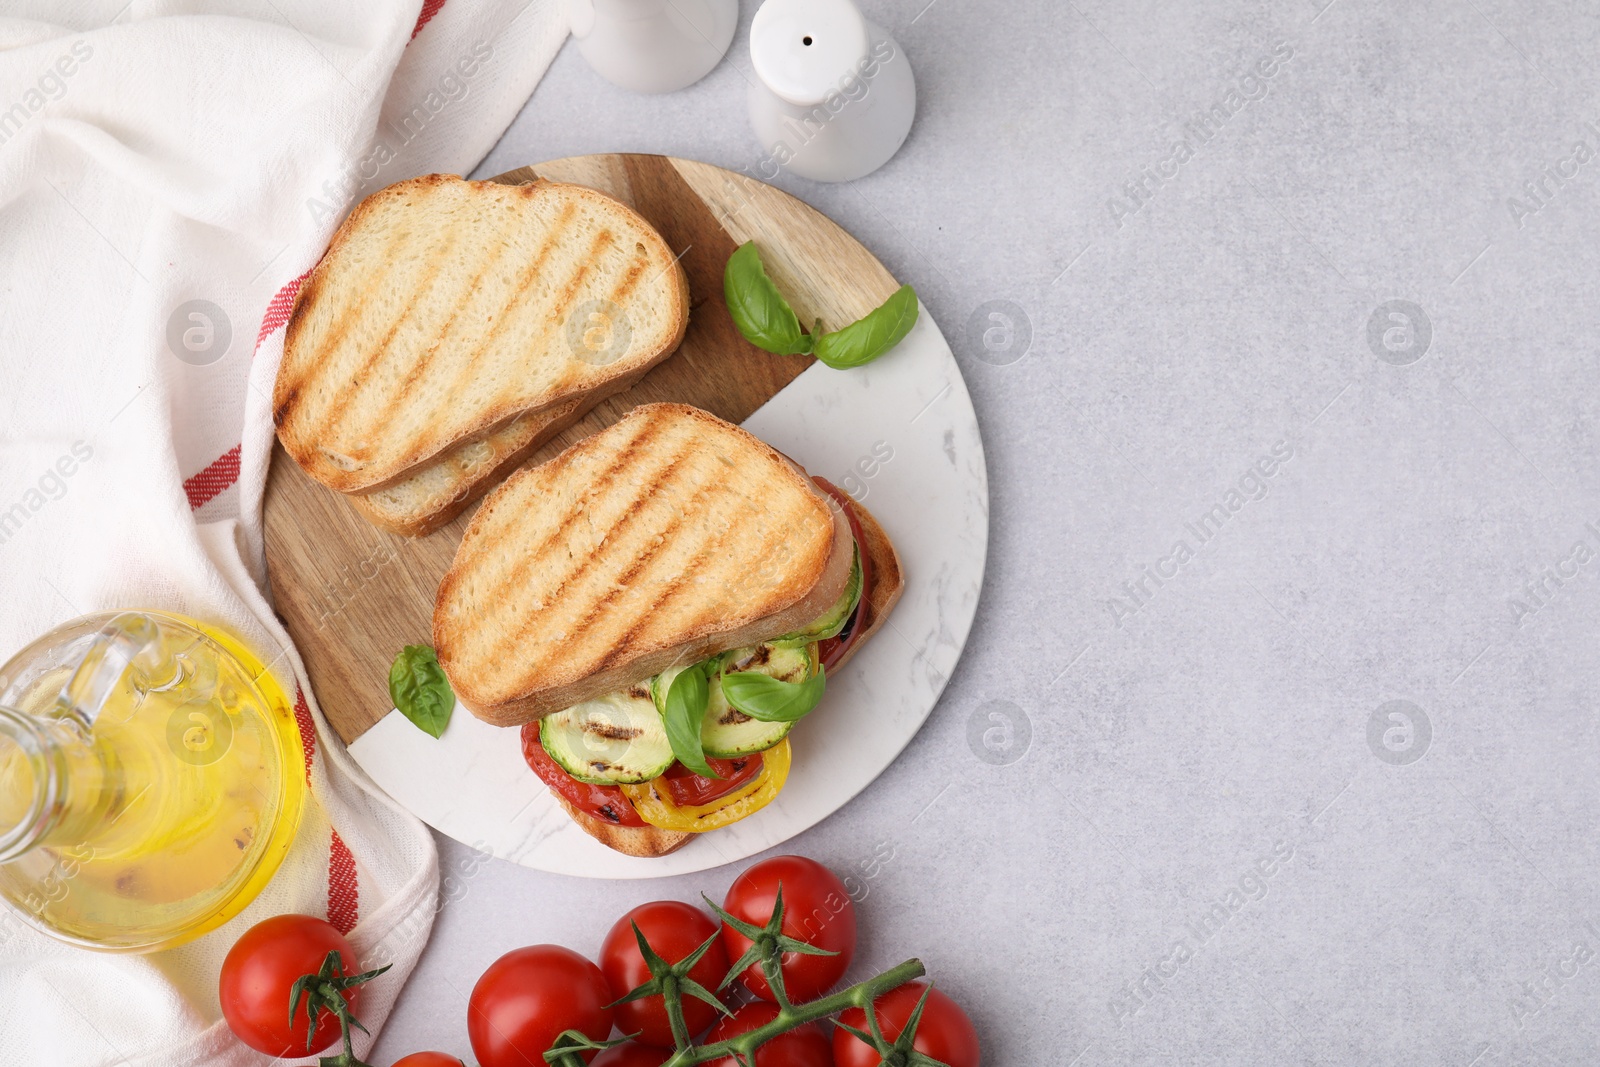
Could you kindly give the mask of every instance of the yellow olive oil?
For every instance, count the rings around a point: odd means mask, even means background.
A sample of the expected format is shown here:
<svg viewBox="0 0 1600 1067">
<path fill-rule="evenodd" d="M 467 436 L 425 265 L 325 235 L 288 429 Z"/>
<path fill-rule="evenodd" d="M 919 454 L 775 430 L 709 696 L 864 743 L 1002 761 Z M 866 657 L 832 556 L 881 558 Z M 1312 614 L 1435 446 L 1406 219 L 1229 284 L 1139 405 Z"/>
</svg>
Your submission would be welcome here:
<svg viewBox="0 0 1600 1067">
<path fill-rule="evenodd" d="M 254 655 L 225 632 L 179 616 L 144 611 L 163 645 L 145 654 L 164 666 L 157 685 L 142 684 L 131 669 L 109 687 L 89 725 L 62 706 L 59 697 L 78 665 L 70 662 L 41 672 L 21 700 L 12 699 L 4 714 L 26 716 L 33 740 L 0 745 L 0 826 L 12 824 L 44 804 L 33 846 L 0 867 L 0 892 L 19 918 L 73 943 L 106 950 L 148 951 L 183 943 L 227 921 L 255 897 L 276 871 L 293 840 L 306 790 L 298 729 L 289 697 Z"/>
</svg>

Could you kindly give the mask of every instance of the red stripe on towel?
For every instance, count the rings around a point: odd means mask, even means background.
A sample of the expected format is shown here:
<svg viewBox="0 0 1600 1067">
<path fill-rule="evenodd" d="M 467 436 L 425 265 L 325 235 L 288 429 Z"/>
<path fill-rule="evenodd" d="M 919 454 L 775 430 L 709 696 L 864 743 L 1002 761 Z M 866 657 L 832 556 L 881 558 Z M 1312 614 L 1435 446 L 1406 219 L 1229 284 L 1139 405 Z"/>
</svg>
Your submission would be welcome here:
<svg viewBox="0 0 1600 1067">
<path fill-rule="evenodd" d="M 311 272 L 312 267 L 298 277 L 292 280 L 279 290 L 270 301 L 263 317 L 254 350 L 259 350 L 261 343 L 274 331 L 285 325 L 291 314 L 294 302 L 302 285 Z"/>
<path fill-rule="evenodd" d="M 358 922 L 359 889 L 355 862 L 352 854 L 335 829 L 331 836 L 329 870 L 328 907 L 328 922 L 342 933 L 348 934 Z"/>
<path fill-rule="evenodd" d="M 297 686 L 294 712 L 303 752 L 305 775 L 307 786 L 311 781 L 311 774 L 315 751 L 315 726 L 303 690 Z"/>
<path fill-rule="evenodd" d="M 444 5 L 447 0 L 424 0 L 417 22 L 410 38 L 414 39 L 423 28 L 438 12 Z"/>
<path fill-rule="evenodd" d="M 198 509 L 213 499 L 235 483 L 239 479 L 242 445 L 236 445 L 201 471 L 184 481 L 184 489 L 191 509 Z"/>
</svg>

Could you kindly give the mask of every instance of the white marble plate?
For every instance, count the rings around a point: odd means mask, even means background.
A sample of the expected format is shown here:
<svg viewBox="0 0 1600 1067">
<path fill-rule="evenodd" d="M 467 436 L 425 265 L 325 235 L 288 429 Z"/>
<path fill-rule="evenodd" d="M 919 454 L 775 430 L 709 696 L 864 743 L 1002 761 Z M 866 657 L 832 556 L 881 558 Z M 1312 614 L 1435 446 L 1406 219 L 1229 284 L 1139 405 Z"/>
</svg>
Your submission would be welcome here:
<svg viewBox="0 0 1600 1067">
<path fill-rule="evenodd" d="M 962 650 L 975 613 L 987 557 L 988 480 L 978 425 L 960 370 L 943 336 L 924 307 L 915 328 L 897 349 L 866 368 L 837 372 L 817 362 L 745 421 L 746 428 L 866 504 L 894 540 L 906 575 L 907 589 L 886 624 L 829 684 L 822 704 L 790 734 L 795 757 L 787 786 L 770 806 L 735 825 L 703 835 L 671 855 L 654 859 L 631 858 L 602 846 L 571 821 L 521 759 L 519 730 L 491 727 L 459 708 L 440 740 L 431 739 L 394 710 L 348 747 L 368 775 L 403 805 L 443 834 L 499 857 L 548 872 L 599 878 L 647 878 L 690 873 L 743 859 L 775 846 L 820 822 L 873 782 L 907 744 L 930 713 Z"/>
</svg>

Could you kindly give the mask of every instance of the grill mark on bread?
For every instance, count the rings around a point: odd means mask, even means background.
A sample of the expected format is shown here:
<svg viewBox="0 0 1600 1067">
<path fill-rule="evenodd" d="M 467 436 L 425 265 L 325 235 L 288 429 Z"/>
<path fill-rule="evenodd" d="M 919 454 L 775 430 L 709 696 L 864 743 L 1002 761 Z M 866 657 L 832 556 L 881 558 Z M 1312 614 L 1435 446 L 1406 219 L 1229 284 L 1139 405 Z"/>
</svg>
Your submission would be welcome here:
<svg viewBox="0 0 1600 1067">
<path fill-rule="evenodd" d="M 602 228 L 591 243 L 587 254 L 552 304 L 552 311 L 565 312 L 558 323 L 549 311 L 545 314 L 539 335 L 540 342 L 550 344 L 552 331 L 562 331 L 573 309 L 572 304 L 580 287 L 605 247 L 615 242 L 615 236 L 609 228 Z M 555 395 L 568 391 L 576 379 L 577 369 L 569 363 L 562 376 L 551 388 L 550 395 Z M 499 410 L 516 385 L 509 381 L 507 387 L 493 397 L 488 406 L 491 411 Z M 504 321 L 503 316 L 492 332 L 498 332 Z M 523 289 L 531 282 L 531 277 L 524 282 Z"/>
<path fill-rule="evenodd" d="M 572 507 L 557 526 L 531 551 L 524 554 L 483 599 L 500 599 L 518 588 L 529 568 L 557 543 L 580 518 L 589 515 L 589 506 L 595 498 L 603 496 L 623 471 L 632 468 L 640 455 L 655 451 L 650 447 L 667 429 L 665 424 L 650 419 L 615 453 L 607 466 L 585 489 L 581 506 Z M 647 513 L 647 498 L 663 490 L 689 457 L 692 438 L 675 443 L 672 453 L 661 452 L 668 460 L 646 485 L 640 486 L 636 497 L 598 539 L 604 545 Z M 586 556 L 575 560 L 576 566 L 566 572 L 557 583 L 543 594 L 542 600 L 548 604 L 559 600 L 572 585 L 587 577 L 592 560 Z M 522 642 L 541 623 L 536 614 L 531 614 L 520 627 L 504 635 L 491 647 L 497 658 L 507 654 L 512 647 Z M 660 535 L 655 550 L 668 543 L 668 534 L 683 522 L 681 508 L 679 514 Z M 568 632 L 566 640 L 569 644 L 586 629 L 589 620 L 580 618 L 578 627 Z M 697 500 L 718 483 L 714 478 L 695 490 L 690 500 Z M 637 571 L 637 567 L 617 580 L 619 585 Z M 570 465 L 570 456 L 564 455 L 555 461 Z"/>
<path fill-rule="evenodd" d="M 535 257 L 521 272 L 513 295 L 503 303 L 495 317 L 494 322 L 470 358 L 464 361 L 461 370 L 448 382 L 443 395 L 451 395 L 460 385 L 464 377 L 474 372 L 480 356 L 502 334 L 512 316 L 507 312 L 532 285 L 537 276 L 541 272 L 578 211 L 576 202 L 568 202 L 563 208 Z M 498 411 L 512 386 L 507 389 L 498 394 L 488 406 L 489 411 Z M 408 450 L 406 463 L 421 457 L 417 454 L 431 449 L 419 445 Z M 525 197 L 531 196 L 537 183 L 521 187 Z"/>
<path fill-rule="evenodd" d="M 421 303 L 423 294 L 432 287 L 446 260 L 459 242 L 459 228 L 453 226 L 445 240 L 435 245 L 402 312 L 395 317 L 386 334 L 369 349 L 357 370 L 343 377 L 350 385 L 309 427 L 310 434 L 324 439 L 326 431 L 357 397 L 381 386 L 378 376 L 370 372 L 387 353 L 402 325 L 410 321 Z M 355 308 L 341 315 L 338 334 L 342 338 L 351 325 L 362 318 L 361 312 L 381 276 L 375 269 L 362 291 L 362 298 Z M 317 352 L 317 367 L 332 370 L 321 354 L 334 346 L 332 341 Z M 388 411 L 402 395 L 402 390 L 390 389 Z M 397 238 L 383 249 L 387 256 L 394 254 L 402 238 Z M 362 450 L 371 453 L 374 444 L 363 439 Z M 381 433 L 382 423 L 375 424 Z M 405 237 L 410 237 L 410 230 L 406 230 Z"/>
<path fill-rule="evenodd" d="M 332 334 L 300 361 L 307 371 L 293 382 L 293 396 L 298 400 L 302 387 L 313 384 L 330 370 L 326 357 L 362 318 L 362 311 L 371 299 L 382 275 L 377 269 L 366 276 L 359 296 L 337 315 Z M 322 270 L 329 258 L 323 252 L 323 257 L 294 297 L 294 308 L 290 318 L 290 330 L 285 335 L 285 354 L 291 350 L 288 343 L 297 326 L 302 307 L 312 307 L 322 290 Z M 390 261 L 402 244 L 411 240 L 414 230 L 412 226 L 397 226 L 382 250 L 382 260 Z M 362 217 L 384 205 L 384 200 L 375 195 L 360 203 L 350 217 L 339 225 L 339 231 L 360 224 Z M 319 434 L 326 425 L 324 418 L 315 428 Z M 294 417 L 285 410 L 285 419 Z"/>
<path fill-rule="evenodd" d="M 298 402 L 302 384 L 317 365 L 314 361 L 307 364 L 298 375 L 291 374 L 290 361 L 294 351 L 290 343 L 301 329 L 303 309 L 310 307 L 320 290 L 320 263 L 313 269 L 297 293 L 285 331 L 285 345 L 278 378 L 274 384 L 274 426 L 281 427 L 292 414 Z M 279 400 L 280 392 L 284 397 Z"/>
<path fill-rule="evenodd" d="M 468 303 L 476 296 L 479 285 L 492 268 L 505 258 L 509 250 L 510 242 L 501 242 L 468 284 L 463 287 L 447 319 L 437 331 L 429 347 L 412 365 L 374 422 L 379 429 L 377 436 L 380 448 L 387 435 L 385 431 L 394 429 L 393 413 L 430 363 Z M 494 323 L 464 365 L 474 367 L 482 353 L 498 335 L 508 317 L 507 310 L 521 298 L 549 257 L 577 211 L 577 204 L 569 202 L 564 207 L 539 248 L 531 264 L 522 271 L 517 287 L 495 312 Z M 406 453 L 406 462 L 420 458 L 417 454 L 423 448 L 413 448 Z M 452 390 L 459 380 L 459 375 L 451 383 Z"/>
<path fill-rule="evenodd" d="M 572 285 L 564 296 L 563 305 L 569 315 L 563 318 L 559 328 L 564 331 L 571 312 L 571 303 L 575 299 L 577 290 L 590 269 L 598 260 L 600 252 L 614 244 L 617 236 L 609 229 L 605 229 L 597 236 L 596 247 L 592 248 L 590 258 L 583 263 L 583 268 L 574 279 Z M 561 389 L 569 388 L 579 375 L 579 369 L 576 363 L 569 363 L 561 382 Z M 620 360 L 626 357 L 625 352 L 616 357 Z M 603 248 L 600 246 L 603 238 Z"/>
<path fill-rule="evenodd" d="M 615 243 L 615 234 L 608 228 L 602 228 L 591 245 L 588 256 L 582 261 L 567 288 L 563 291 L 559 305 L 567 314 L 559 324 L 551 324 L 563 330 L 572 310 L 572 304 L 583 281 L 597 260 L 602 249 Z M 575 363 L 569 363 L 557 386 L 557 390 L 566 390 L 580 373 Z"/>
<path fill-rule="evenodd" d="M 621 306 L 622 302 L 637 286 L 649 264 L 649 258 L 646 254 L 635 258 L 623 277 L 605 299 L 615 305 Z M 577 373 L 576 366 L 569 366 L 567 375 L 563 377 L 559 386 L 561 390 L 573 388 Z M 627 352 L 618 355 L 613 362 L 626 359 Z M 570 295 L 565 303 L 571 305 Z M 608 231 L 601 236 L 611 236 Z M 499 403 L 501 398 L 497 397 L 495 403 Z M 562 320 L 564 330 L 566 320 Z M 672 269 L 670 264 L 667 269 Z"/>
<path fill-rule="evenodd" d="M 587 412 L 590 401 L 581 397 L 532 414 L 522 415 L 497 431 L 452 446 L 444 454 L 446 461 L 435 458 L 428 467 L 392 486 L 366 495 L 350 494 L 349 498 L 370 521 L 388 530 L 410 536 L 422 536 L 440 528 L 521 465 L 528 456 Z M 452 484 L 435 490 L 421 484 L 446 469 L 447 461 Z M 485 449 L 486 455 L 468 459 L 467 449 Z"/>
<path fill-rule="evenodd" d="M 273 417 L 275 426 L 281 426 L 288 413 L 292 409 L 298 398 L 300 390 L 298 384 L 287 388 L 284 401 L 274 409 Z"/>
<path fill-rule="evenodd" d="M 482 595 L 482 599 L 498 599 L 518 588 L 527 572 L 543 555 L 557 544 L 581 516 L 588 515 L 588 504 L 606 491 L 624 469 L 665 430 L 662 424 L 647 421 L 641 431 L 634 434 L 612 457 L 604 469 L 590 480 L 582 499 L 583 507 L 570 508 L 558 525 L 545 536 L 532 551 L 521 554 L 514 566 L 503 575 L 495 587 Z M 534 626 L 531 620 L 516 630 L 503 636 L 492 648 L 496 655 L 503 655 L 510 646 L 522 640 Z M 586 557 L 546 597 L 547 601 L 557 597 L 582 574 L 589 562 Z M 601 541 L 609 539 L 633 519 L 640 510 L 636 503 L 605 531 Z M 685 457 L 681 449 L 656 475 L 653 484 L 658 486 L 669 478 Z M 457 571 L 453 567 L 438 590 L 437 599 L 442 604 L 452 595 Z M 549 462 L 564 469 L 571 466 L 574 456 L 571 449 Z M 481 521 L 492 521 L 496 515 L 481 513 L 467 533 L 472 534 Z"/>
<path fill-rule="evenodd" d="M 566 320 L 554 321 L 556 313 L 570 314 L 574 297 L 605 247 L 615 242 L 615 236 L 609 228 L 602 228 L 591 243 L 587 252 L 568 281 L 543 314 L 538 337 L 541 344 L 549 346 L 553 330 L 559 331 Z M 505 329 L 511 317 L 506 311 L 531 287 L 543 262 L 542 258 L 521 273 L 513 298 L 505 304 L 471 359 L 464 361 L 460 370 L 445 388 L 445 395 L 453 394 L 465 376 L 472 373 L 480 355 Z M 501 412 L 518 384 L 513 377 L 501 391 L 494 395 L 485 407 L 491 418 Z M 545 397 L 557 396 L 567 391 L 572 383 L 574 369 L 569 364 L 564 375 L 546 392 Z M 430 449 L 419 445 L 407 452 L 407 462 L 415 460 Z M 568 204 L 561 217 L 561 223 L 564 228 L 577 209 L 575 204 Z M 535 400 L 531 406 L 537 407 L 541 401 Z"/>
<path fill-rule="evenodd" d="M 611 650 L 593 667 L 594 671 L 603 670 L 611 666 L 628 650 L 628 646 L 659 610 L 677 596 L 683 589 L 687 576 L 696 572 L 726 541 L 734 531 L 735 524 L 730 523 L 702 547 L 688 563 L 682 567 L 677 575 L 628 629 L 611 643 Z M 694 500 L 716 486 L 718 482 L 714 479 L 695 494 Z M 577 632 L 582 633 L 584 628 L 580 628 Z"/>
<path fill-rule="evenodd" d="M 646 450 L 664 428 L 652 422 L 618 451 L 611 464 L 584 492 L 584 507 L 574 507 L 534 551 L 522 555 L 515 566 L 483 599 L 500 599 L 516 588 L 529 568 L 564 535 L 580 516 L 587 514 L 587 503 L 603 493 L 636 455 Z M 660 533 L 654 546 L 613 583 L 613 588 L 591 606 L 590 611 L 566 631 L 564 643 L 571 648 L 596 621 L 603 608 L 616 598 L 647 561 L 667 545 L 688 511 L 713 488 L 727 488 L 727 474 L 713 475 L 695 489 L 687 503 L 678 506 L 678 513 Z M 651 614 L 682 590 L 686 576 L 695 572 L 726 539 L 737 531 L 737 523 L 730 523 L 703 548 L 621 638 L 611 642 L 611 651 L 586 673 L 603 670 L 627 651 L 625 646 L 647 622 Z M 690 437 L 676 444 L 672 458 L 648 486 L 641 486 L 638 497 L 599 540 L 603 545 L 647 512 L 646 499 L 662 490 L 682 465 L 694 443 Z M 492 646 L 495 659 L 511 655 L 511 649 L 525 640 L 544 621 L 532 613 L 522 625 Z M 587 576 L 591 562 L 586 556 L 553 587 L 541 597 L 546 604 L 558 601 L 569 587 Z M 705 620 L 708 608 L 692 616 L 694 627 Z M 763 553 L 757 563 L 767 561 L 777 550 L 776 545 Z M 831 524 L 832 510 L 824 509 Z M 744 497 L 753 508 L 757 503 Z"/>
<path fill-rule="evenodd" d="M 722 606 L 711 603 L 703 607 L 697 612 L 688 617 L 688 622 L 683 625 L 683 629 L 697 630 L 720 613 Z M 779 551 L 775 547 L 771 547 L 753 562 L 759 569 Z M 764 646 L 757 646 L 757 655 L 750 657 L 753 663 L 758 656 L 764 665 L 770 654 Z M 728 534 L 733 533 L 733 525 L 723 532 L 723 536 L 717 538 L 717 544 L 722 544 L 723 538 Z M 835 518 L 831 510 L 826 511 L 830 531 Z M 696 557 L 696 563 L 700 562 L 702 557 Z M 631 629 L 628 637 L 632 637 Z M 620 640 L 617 646 L 621 646 Z"/>
<path fill-rule="evenodd" d="M 580 517 L 588 513 L 587 505 L 610 487 L 624 467 L 628 466 L 645 447 L 663 432 L 663 426 L 648 423 L 642 432 L 634 436 L 624 448 L 618 451 L 604 469 L 590 481 L 583 498 L 584 507 L 570 509 L 563 519 L 532 551 L 522 554 L 515 565 L 506 573 L 493 591 L 494 595 L 501 595 L 518 586 L 529 568 L 562 539 Z M 659 486 L 685 458 L 681 453 L 670 460 L 655 480 Z M 606 531 L 602 541 L 610 538 L 638 509 L 634 506 Z M 566 577 L 549 596 L 559 596 L 575 577 L 575 572 Z M 585 560 L 579 567 L 579 572 L 588 564 Z M 502 649 L 507 642 L 501 642 Z"/>
<path fill-rule="evenodd" d="M 606 299 L 618 305 L 637 285 L 645 269 L 648 265 L 648 259 L 644 257 L 636 257 L 624 276 Z"/>
<path fill-rule="evenodd" d="M 628 569 L 619 575 L 607 592 L 593 602 L 586 614 L 567 630 L 566 643 L 573 644 L 594 625 L 615 599 L 630 588 L 630 582 L 670 543 L 671 537 L 683 523 L 685 512 L 718 485 L 716 479 L 701 483 L 691 494 L 686 503 L 662 530 L 654 543 L 636 557 Z M 618 639 L 610 642 L 611 651 L 591 667 L 590 673 L 598 672 L 609 665 L 648 618 L 674 595 L 697 566 L 704 561 L 711 547 L 722 543 L 731 528 L 725 528 L 712 544 L 704 547 L 689 564 L 682 568 L 650 605 L 641 612 L 641 617 Z M 631 519 L 643 509 L 634 506 L 625 518 Z"/>
<path fill-rule="evenodd" d="M 593 561 L 589 555 L 575 560 L 577 566 L 565 574 L 560 582 L 543 597 L 547 603 L 558 600 L 571 585 L 586 577 Z M 636 561 L 634 567 L 617 579 L 612 590 L 605 595 L 605 601 L 614 598 L 626 581 L 636 573 L 639 566 L 667 544 L 667 535 L 682 523 L 681 513 L 664 530 L 649 554 Z M 522 624 L 494 645 L 495 652 L 508 654 L 511 647 L 520 643 L 537 628 L 541 620 L 533 613 Z M 647 511 L 636 501 L 607 529 L 602 542 L 623 531 Z M 680 452 L 662 470 L 652 483 L 652 488 L 660 488 L 681 468 L 687 456 Z M 590 615 L 578 620 L 576 628 L 568 630 L 565 640 L 569 645 L 589 626 L 591 616 L 598 607 L 598 603 L 590 609 Z M 497 587 L 495 594 L 505 594 L 515 585 L 509 578 Z M 525 556 L 517 569 L 517 578 L 521 576 L 532 556 Z M 698 499 L 709 486 L 702 486 L 690 499 Z M 563 527 L 571 523 L 569 518 Z"/>
<path fill-rule="evenodd" d="M 323 348 L 313 351 L 309 356 L 295 361 L 301 368 L 301 374 L 284 380 L 289 390 L 280 412 L 275 410 L 275 425 L 281 425 L 293 416 L 304 386 L 313 380 L 324 367 L 323 356 L 325 351 L 340 340 L 354 324 L 351 316 L 340 316 L 333 337 L 327 340 Z M 298 333 L 301 326 L 303 310 L 312 306 L 320 295 L 323 281 L 323 266 L 327 259 L 326 251 L 296 294 L 285 336 L 285 359 L 295 350 L 289 343 Z M 395 235 L 385 246 L 385 254 L 390 254 L 411 232 L 407 227 L 397 227 Z M 369 203 L 377 204 L 375 197 L 362 203 L 341 226 L 340 230 L 356 222 L 368 208 Z M 361 292 L 361 300 L 365 301 L 377 286 L 378 278 L 375 273 L 367 278 Z"/>
</svg>

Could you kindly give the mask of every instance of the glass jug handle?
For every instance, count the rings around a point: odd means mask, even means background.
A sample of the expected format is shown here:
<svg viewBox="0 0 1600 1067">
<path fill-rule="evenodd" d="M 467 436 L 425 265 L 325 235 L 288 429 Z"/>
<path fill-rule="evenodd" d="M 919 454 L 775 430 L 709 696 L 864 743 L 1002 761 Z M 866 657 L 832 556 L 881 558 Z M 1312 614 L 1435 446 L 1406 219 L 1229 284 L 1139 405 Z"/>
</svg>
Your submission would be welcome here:
<svg viewBox="0 0 1600 1067">
<path fill-rule="evenodd" d="M 91 640 L 87 651 L 73 675 L 63 687 L 58 699 L 58 707 L 90 728 L 126 673 L 134 668 L 136 688 L 142 692 L 165 689 L 179 680 L 180 668 L 174 657 L 166 654 L 158 623 L 147 615 L 127 611 L 113 618 Z"/>
</svg>

